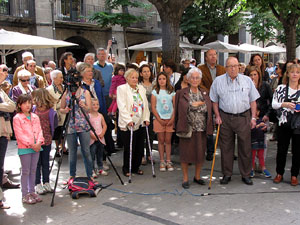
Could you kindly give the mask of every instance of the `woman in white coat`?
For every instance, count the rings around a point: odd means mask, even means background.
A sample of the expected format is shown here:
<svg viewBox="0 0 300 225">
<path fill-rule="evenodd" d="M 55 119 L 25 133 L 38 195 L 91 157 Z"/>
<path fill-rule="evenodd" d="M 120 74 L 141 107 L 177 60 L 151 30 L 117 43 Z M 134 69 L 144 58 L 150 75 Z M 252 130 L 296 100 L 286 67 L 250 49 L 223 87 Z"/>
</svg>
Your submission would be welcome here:
<svg viewBox="0 0 300 225">
<path fill-rule="evenodd" d="M 127 82 L 126 84 L 120 85 L 117 89 L 117 103 L 119 112 L 119 116 L 118 125 L 121 131 L 121 137 L 124 145 L 123 166 L 122 171 L 125 176 L 129 176 L 129 163 L 130 141 L 130 133 L 131 127 L 133 130 L 132 153 L 132 173 L 135 173 L 139 175 L 143 175 L 143 171 L 139 169 L 143 155 L 144 147 L 144 143 L 145 131 L 144 126 L 149 126 L 150 122 L 149 116 L 150 116 L 146 94 L 146 90 L 143 86 L 138 84 L 138 72 L 133 69 L 129 69 L 124 76 Z"/>
</svg>

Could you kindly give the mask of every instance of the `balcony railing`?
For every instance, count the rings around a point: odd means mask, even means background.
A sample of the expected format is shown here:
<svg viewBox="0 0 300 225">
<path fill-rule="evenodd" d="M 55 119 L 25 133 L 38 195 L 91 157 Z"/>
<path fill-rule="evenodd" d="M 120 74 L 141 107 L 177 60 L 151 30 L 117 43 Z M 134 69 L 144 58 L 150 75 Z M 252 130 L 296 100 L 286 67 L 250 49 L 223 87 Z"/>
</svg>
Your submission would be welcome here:
<svg viewBox="0 0 300 225">
<path fill-rule="evenodd" d="M 70 12 L 61 12 L 61 11 L 56 14 L 56 19 L 58 20 L 69 21 L 78 22 L 89 23 L 93 23 L 95 22 L 90 22 L 89 19 L 90 16 L 97 12 L 104 11 L 105 9 L 104 7 L 100 6 L 91 5 L 87 4 L 82 4 L 77 10 L 73 10 Z"/>
<path fill-rule="evenodd" d="M 24 18 L 30 18 L 34 17 L 34 7 L 33 3 L 35 3 L 31 0 L 2 0 L 4 1 L 0 1 L 0 15 L 4 15 L 13 17 Z"/>
</svg>

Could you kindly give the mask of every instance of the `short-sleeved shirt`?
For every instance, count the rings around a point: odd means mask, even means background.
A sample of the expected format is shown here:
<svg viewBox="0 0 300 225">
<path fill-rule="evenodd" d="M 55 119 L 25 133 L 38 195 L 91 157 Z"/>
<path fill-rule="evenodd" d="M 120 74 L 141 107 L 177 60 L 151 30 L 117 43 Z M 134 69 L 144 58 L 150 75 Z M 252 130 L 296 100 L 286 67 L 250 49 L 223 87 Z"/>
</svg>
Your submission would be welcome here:
<svg viewBox="0 0 300 225">
<path fill-rule="evenodd" d="M 210 91 L 210 97 L 211 101 L 219 104 L 219 108 L 223 111 L 229 113 L 237 114 L 238 113 L 242 113 L 250 109 L 250 103 L 254 101 L 260 97 L 260 96 L 252 80 L 247 76 L 239 74 L 233 81 L 227 73 L 223 75 L 219 76 L 213 81 Z"/>
<path fill-rule="evenodd" d="M 160 90 L 158 95 L 155 89 L 154 91 L 153 89 L 152 93 L 156 98 L 156 110 L 159 115 L 161 119 L 169 119 L 172 117 L 173 109 L 173 104 L 172 100 L 174 95 L 175 95 L 175 91 L 170 94 L 165 90 Z"/>
<path fill-rule="evenodd" d="M 94 63 L 93 67 L 101 72 L 103 80 L 104 80 L 104 84 L 103 91 L 104 96 L 108 96 L 109 95 L 109 91 L 111 84 L 113 69 L 113 65 L 110 63 L 105 63 L 105 65 L 103 66 L 100 65 L 97 60 L 97 62 Z"/>
</svg>

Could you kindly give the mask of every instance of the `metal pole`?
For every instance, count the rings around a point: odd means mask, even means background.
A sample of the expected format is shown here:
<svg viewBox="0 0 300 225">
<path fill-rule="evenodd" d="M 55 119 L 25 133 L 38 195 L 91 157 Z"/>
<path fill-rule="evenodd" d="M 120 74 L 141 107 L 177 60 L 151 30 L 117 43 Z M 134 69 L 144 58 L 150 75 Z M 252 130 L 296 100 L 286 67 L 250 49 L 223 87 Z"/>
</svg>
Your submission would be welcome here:
<svg viewBox="0 0 300 225">
<path fill-rule="evenodd" d="M 52 20 L 52 28 L 53 38 L 55 41 L 56 37 L 55 22 L 55 16 L 54 7 L 54 3 L 56 3 L 56 0 L 49 0 L 51 4 L 51 8 Z M 57 64 L 57 52 L 56 48 L 53 48 L 53 54 L 54 60 Z"/>
</svg>

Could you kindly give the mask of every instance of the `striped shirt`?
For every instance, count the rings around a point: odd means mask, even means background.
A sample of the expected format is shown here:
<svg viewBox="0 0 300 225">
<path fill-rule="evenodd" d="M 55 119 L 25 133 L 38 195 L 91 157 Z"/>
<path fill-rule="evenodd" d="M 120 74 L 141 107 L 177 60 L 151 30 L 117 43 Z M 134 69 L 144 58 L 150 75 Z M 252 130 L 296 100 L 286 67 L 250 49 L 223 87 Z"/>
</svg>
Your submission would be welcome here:
<svg viewBox="0 0 300 225">
<path fill-rule="evenodd" d="M 229 113 L 235 114 L 244 112 L 250 109 L 250 103 L 254 101 L 260 97 L 260 96 L 252 80 L 247 76 L 239 74 L 233 81 L 227 73 L 223 75 L 219 76 L 213 81 L 210 91 L 210 95 L 211 101 L 219 104 L 219 108 L 223 111 Z"/>
</svg>

